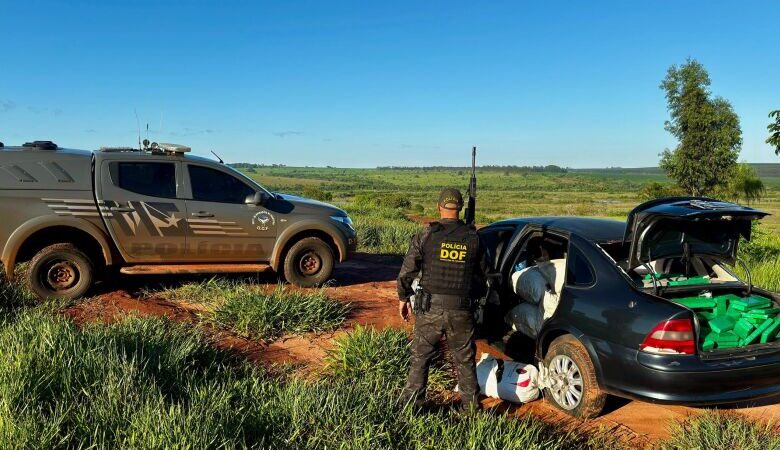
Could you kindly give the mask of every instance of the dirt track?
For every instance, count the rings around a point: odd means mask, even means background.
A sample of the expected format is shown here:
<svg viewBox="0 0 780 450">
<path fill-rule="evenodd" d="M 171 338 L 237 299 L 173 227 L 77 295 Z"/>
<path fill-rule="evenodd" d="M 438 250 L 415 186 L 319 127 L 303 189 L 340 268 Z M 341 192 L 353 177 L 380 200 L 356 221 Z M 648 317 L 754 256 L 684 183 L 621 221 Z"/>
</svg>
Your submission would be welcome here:
<svg viewBox="0 0 780 450">
<path fill-rule="evenodd" d="M 263 344 L 219 331 L 212 332 L 215 345 L 233 349 L 251 360 L 262 364 L 287 363 L 312 368 L 320 365 L 335 336 L 357 325 L 369 325 L 377 327 L 400 327 L 411 329 L 411 324 L 403 322 L 398 315 L 395 279 L 400 264 L 398 258 L 360 254 L 352 260 L 338 267 L 335 274 L 336 284 L 328 289 L 334 298 L 351 303 L 353 308 L 345 328 L 335 333 L 285 337 L 269 344 Z M 64 312 L 78 323 L 95 320 L 110 321 L 121 313 L 132 312 L 143 315 L 164 316 L 181 322 L 196 322 L 198 307 L 153 297 L 143 298 L 135 294 L 145 285 L 172 282 L 161 277 L 122 276 L 115 283 L 103 287 L 103 293 L 92 299 L 68 309 Z M 640 444 L 668 436 L 668 421 L 696 413 L 702 409 L 676 406 L 665 406 L 611 398 L 605 415 L 585 425 L 589 427 L 606 427 Z M 533 414 L 546 420 L 572 423 L 576 426 L 582 426 L 543 401 L 516 406 L 489 399 L 484 401 L 485 407 L 496 408 L 516 415 Z M 756 419 L 768 419 L 780 424 L 780 398 L 773 398 L 754 405 L 739 405 L 729 409 Z M 267 282 L 270 288 L 275 287 L 276 279 L 273 274 L 259 274 L 260 281 Z M 482 345 L 479 350 L 487 350 Z"/>
</svg>

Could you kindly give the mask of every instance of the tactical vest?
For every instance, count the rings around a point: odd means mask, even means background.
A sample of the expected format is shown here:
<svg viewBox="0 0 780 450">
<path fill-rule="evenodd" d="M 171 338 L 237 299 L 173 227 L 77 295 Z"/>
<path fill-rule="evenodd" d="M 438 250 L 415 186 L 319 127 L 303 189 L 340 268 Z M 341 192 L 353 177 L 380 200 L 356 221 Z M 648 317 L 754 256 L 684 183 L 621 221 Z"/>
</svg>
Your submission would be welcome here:
<svg viewBox="0 0 780 450">
<path fill-rule="evenodd" d="M 433 222 L 430 227 L 429 233 L 423 244 L 422 276 L 420 284 L 426 292 L 433 294 L 462 296 L 467 299 L 471 291 L 473 269 L 477 261 L 479 242 L 478 233 L 462 223 L 444 224 Z"/>
</svg>

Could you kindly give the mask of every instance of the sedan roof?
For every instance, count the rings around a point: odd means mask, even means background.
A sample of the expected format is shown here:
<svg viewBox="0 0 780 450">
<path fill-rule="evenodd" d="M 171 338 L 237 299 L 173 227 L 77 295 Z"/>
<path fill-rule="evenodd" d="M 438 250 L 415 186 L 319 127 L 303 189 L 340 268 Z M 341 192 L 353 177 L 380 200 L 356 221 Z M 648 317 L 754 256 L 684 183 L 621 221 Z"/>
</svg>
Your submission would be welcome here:
<svg viewBox="0 0 780 450">
<path fill-rule="evenodd" d="M 509 224 L 517 226 L 524 226 L 529 224 L 533 224 L 574 234 L 591 241 L 601 243 L 615 241 L 622 241 L 625 232 L 626 222 L 618 220 L 595 218 L 568 216 L 541 216 L 539 217 L 524 217 L 504 220 L 490 225 L 492 226 L 504 224 Z"/>
</svg>

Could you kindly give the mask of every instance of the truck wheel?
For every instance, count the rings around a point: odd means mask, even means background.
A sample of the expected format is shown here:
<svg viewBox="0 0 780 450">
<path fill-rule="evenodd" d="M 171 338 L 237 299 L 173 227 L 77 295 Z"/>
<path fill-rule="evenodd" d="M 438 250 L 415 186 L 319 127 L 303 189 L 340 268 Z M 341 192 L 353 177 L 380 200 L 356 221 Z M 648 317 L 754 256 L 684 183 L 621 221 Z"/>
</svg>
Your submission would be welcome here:
<svg viewBox="0 0 780 450">
<path fill-rule="evenodd" d="M 35 294 L 42 298 L 75 299 L 83 296 L 92 285 L 94 269 L 93 264 L 89 257 L 73 245 L 66 243 L 61 243 L 48 246 L 41 250 L 33 257 L 28 269 L 27 277 L 30 288 Z"/>
<path fill-rule="evenodd" d="M 284 260 L 284 275 L 288 282 L 301 287 L 311 287 L 321 285 L 328 281 L 331 277 L 334 265 L 334 258 L 333 253 L 329 245 L 319 238 L 311 237 L 302 239 L 294 244 L 287 253 Z"/>
<path fill-rule="evenodd" d="M 572 416 L 584 419 L 594 418 L 601 414 L 604 407 L 607 395 L 598 386 L 595 369 L 586 349 L 579 340 L 570 335 L 566 335 L 557 338 L 552 342 L 546 355 L 544 363 L 549 368 L 552 379 L 552 386 L 547 393 L 546 397 L 555 407 Z"/>
</svg>

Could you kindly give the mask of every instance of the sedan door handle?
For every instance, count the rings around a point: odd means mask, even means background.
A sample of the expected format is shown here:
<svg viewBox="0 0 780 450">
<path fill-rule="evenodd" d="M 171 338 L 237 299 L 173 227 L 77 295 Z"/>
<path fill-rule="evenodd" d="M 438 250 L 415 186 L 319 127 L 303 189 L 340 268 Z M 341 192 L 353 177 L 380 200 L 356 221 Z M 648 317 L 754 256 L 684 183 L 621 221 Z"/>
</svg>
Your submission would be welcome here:
<svg viewBox="0 0 780 450">
<path fill-rule="evenodd" d="M 214 214 L 205 211 L 201 211 L 199 212 L 193 212 L 191 215 L 194 217 L 201 218 L 205 218 L 214 217 Z"/>
<path fill-rule="evenodd" d="M 128 213 L 133 212 L 136 210 L 134 208 L 126 207 L 112 207 L 108 209 L 112 212 L 123 213 Z"/>
</svg>

